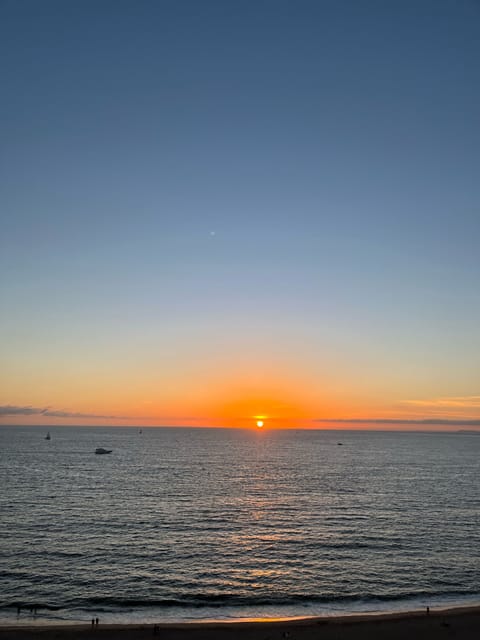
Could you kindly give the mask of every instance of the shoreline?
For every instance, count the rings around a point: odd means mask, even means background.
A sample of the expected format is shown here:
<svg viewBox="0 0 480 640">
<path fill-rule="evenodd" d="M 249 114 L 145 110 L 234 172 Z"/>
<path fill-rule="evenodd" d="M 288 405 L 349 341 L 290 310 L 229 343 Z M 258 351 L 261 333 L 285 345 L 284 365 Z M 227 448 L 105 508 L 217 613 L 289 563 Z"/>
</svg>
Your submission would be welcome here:
<svg viewBox="0 0 480 640">
<path fill-rule="evenodd" d="M 170 622 L 119 624 L 101 624 L 92 628 L 91 623 L 53 624 L 0 624 L 0 640 L 28 640 L 40 636 L 45 640 L 86 640 L 100 636 L 125 640 L 142 640 L 157 636 L 163 640 L 200 639 L 204 638 L 238 640 L 274 640 L 278 638 L 295 638 L 299 640 L 320 637 L 326 640 L 338 639 L 340 633 L 345 640 L 372 640 L 384 638 L 435 639 L 455 636 L 456 640 L 468 640 L 480 637 L 480 605 L 429 609 L 398 612 L 364 613 L 343 614 L 338 616 L 320 616 L 270 619 L 260 618 L 232 620 L 213 620 L 175 623 Z"/>
<path fill-rule="evenodd" d="M 185 625 L 224 624 L 231 624 L 253 622 L 299 621 L 306 620 L 344 620 L 389 617 L 398 617 L 422 615 L 428 607 L 431 613 L 445 613 L 466 612 L 480 610 L 480 598 L 478 595 L 474 600 L 442 601 L 434 598 L 430 601 L 418 602 L 412 602 L 404 607 L 359 608 L 347 609 L 338 608 L 315 611 L 308 613 L 304 610 L 277 612 L 258 611 L 236 615 L 223 616 L 211 611 L 211 616 L 176 616 L 166 615 L 161 608 L 156 610 L 157 614 L 146 613 L 145 617 L 137 616 L 124 619 L 118 617 L 112 612 L 101 611 L 100 616 L 104 627 L 134 627 L 157 624 L 168 626 Z M 7 617 L 0 618 L 0 629 L 8 627 L 16 628 L 21 627 L 68 627 L 83 626 L 91 623 L 91 618 L 96 618 L 100 614 L 93 608 L 89 611 L 84 609 L 81 616 L 68 618 L 45 616 L 41 613 L 32 614 L 26 605 L 16 617 L 12 614 Z"/>
</svg>

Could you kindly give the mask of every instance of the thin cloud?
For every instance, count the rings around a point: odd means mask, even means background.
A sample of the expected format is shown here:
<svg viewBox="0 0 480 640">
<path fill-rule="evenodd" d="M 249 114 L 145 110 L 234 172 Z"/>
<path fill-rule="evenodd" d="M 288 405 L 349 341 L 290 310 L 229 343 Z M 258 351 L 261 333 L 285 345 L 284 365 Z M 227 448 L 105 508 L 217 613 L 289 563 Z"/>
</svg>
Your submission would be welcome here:
<svg viewBox="0 0 480 640">
<path fill-rule="evenodd" d="M 480 419 L 478 415 L 480 407 L 480 396 L 475 394 L 470 396 L 451 396 L 401 401 L 400 405 L 410 407 L 410 414 L 415 407 L 415 413 L 429 417 L 370 418 L 333 418 L 329 419 L 319 418 L 313 421 L 318 422 L 341 424 L 419 426 L 433 426 L 480 427 Z M 464 416 L 459 416 L 462 412 Z M 469 412 L 471 417 L 467 417 Z"/>
<path fill-rule="evenodd" d="M 125 419 L 125 416 L 111 415 L 97 414 L 76 412 L 72 412 L 52 410 L 47 410 L 41 414 L 50 417 L 73 418 L 106 418 L 121 419 Z"/>
<path fill-rule="evenodd" d="M 436 408 L 480 408 L 480 396 L 457 396 L 453 397 L 444 397 L 422 400 L 406 400 L 401 404 L 406 404 L 416 406 Z"/>
<path fill-rule="evenodd" d="M 35 415 L 39 415 L 43 413 L 47 409 L 40 409 L 35 407 L 29 406 L 22 406 L 4 405 L 0 407 L 0 416 L 13 416 L 22 415 L 26 416 Z"/>
<path fill-rule="evenodd" d="M 316 422 L 351 424 L 407 425 L 438 425 L 461 426 L 480 426 L 480 418 L 476 419 L 453 419 L 437 418 L 415 419 L 402 419 L 374 418 L 358 418 L 344 419 L 322 418 L 318 418 L 313 420 Z"/>
<path fill-rule="evenodd" d="M 0 417 L 17 416 L 31 416 L 36 415 L 41 416 L 65 418 L 80 418 L 125 419 L 125 417 L 123 416 L 98 414 L 91 413 L 73 412 L 58 410 L 54 410 L 48 407 L 44 408 L 30 406 L 1 405 L 0 408 Z"/>
</svg>

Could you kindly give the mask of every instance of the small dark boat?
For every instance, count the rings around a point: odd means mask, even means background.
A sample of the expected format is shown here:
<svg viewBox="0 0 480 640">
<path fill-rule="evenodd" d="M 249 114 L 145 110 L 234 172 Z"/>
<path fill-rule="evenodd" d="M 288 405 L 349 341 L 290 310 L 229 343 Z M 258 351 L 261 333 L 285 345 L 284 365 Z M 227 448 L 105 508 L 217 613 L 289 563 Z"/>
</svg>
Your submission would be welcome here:
<svg viewBox="0 0 480 640">
<path fill-rule="evenodd" d="M 108 450 L 101 447 L 100 447 L 95 450 L 95 454 L 108 454 L 112 452 L 112 450 Z"/>
<path fill-rule="evenodd" d="M 47 432 L 47 435 L 45 437 L 46 440 L 50 440 L 51 439 L 50 432 Z"/>
</svg>

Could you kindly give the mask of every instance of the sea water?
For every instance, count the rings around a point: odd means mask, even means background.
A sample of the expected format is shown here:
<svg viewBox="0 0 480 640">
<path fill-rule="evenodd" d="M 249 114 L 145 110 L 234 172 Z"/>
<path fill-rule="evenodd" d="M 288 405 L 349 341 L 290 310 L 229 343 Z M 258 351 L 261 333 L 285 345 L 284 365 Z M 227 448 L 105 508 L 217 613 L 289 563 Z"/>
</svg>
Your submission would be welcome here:
<svg viewBox="0 0 480 640">
<path fill-rule="evenodd" d="M 102 622 L 166 621 L 322 615 L 449 605 L 480 601 L 480 436 L 460 433 L 438 433 L 152 428 L 96 428 L 50 427 L 51 440 L 46 440 L 47 427 L 1 427 L 0 434 L 0 617 L 3 622 L 87 621 L 98 616 Z M 97 446 L 113 450 L 109 455 L 94 455 Z"/>
</svg>

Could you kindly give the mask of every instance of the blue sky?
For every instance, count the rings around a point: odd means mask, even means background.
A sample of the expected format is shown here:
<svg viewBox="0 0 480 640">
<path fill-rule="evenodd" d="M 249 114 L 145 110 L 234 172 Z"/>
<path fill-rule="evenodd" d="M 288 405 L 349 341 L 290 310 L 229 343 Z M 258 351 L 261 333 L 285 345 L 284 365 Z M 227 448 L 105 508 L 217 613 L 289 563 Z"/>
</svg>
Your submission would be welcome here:
<svg viewBox="0 0 480 640">
<path fill-rule="evenodd" d="M 479 125 L 480 4 L 471 1 L 371 2 L 261 2 L 34 2 L 4 1 L 0 9 L 0 61 L 2 73 L 0 198 L 2 227 L 0 264 L 3 309 L 0 330 L 5 363 L 0 404 L 56 406 L 57 410 L 91 406 L 98 415 L 99 400 L 77 377 L 81 374 L 98 381 L 99 395 L 111 368 L 131 371 L 117 381 L 117 395 L 136 385 L 162 385 L 172 372 L 192 390 L 202 372 L 199 362 L 218 376 L 230 375 L 240 354 L 261 369 L 274 361 L 300 380 L 321 379 L 351 418 L 367 408 L 355 404 L 357 396 L 381 397 L 391 416 L 397 401 L 426 398 L 471 397 L 478 393 L 480 296 Z M 129 416 L 143 416 L 132 395 Z M 60 379 L 71 376 L 71 384 L 63 389 Z"/>
</svg>

